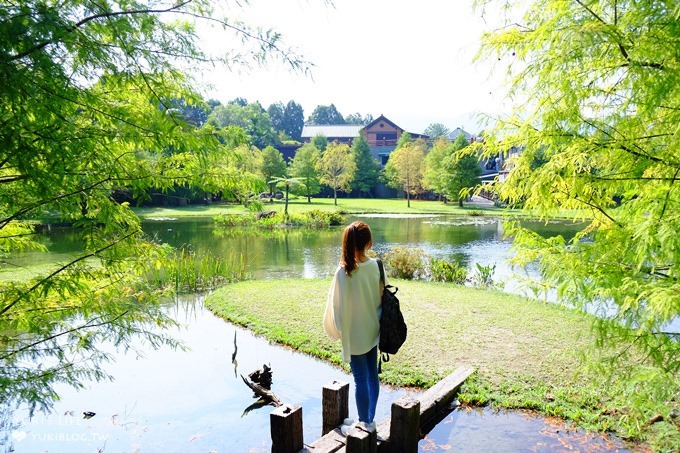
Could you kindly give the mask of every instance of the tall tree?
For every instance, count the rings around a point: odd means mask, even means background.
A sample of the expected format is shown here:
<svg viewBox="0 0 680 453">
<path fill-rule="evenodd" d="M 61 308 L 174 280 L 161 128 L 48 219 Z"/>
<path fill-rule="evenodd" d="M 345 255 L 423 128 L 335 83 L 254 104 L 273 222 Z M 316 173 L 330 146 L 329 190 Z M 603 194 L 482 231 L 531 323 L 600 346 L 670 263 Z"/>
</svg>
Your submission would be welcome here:
<svg viewBox="0 0 680 453">
<path fill-rule="evenodd" d="M 677 332 L 666 332 L 667 325 L 680 316 L 680 215 L 680 135 L 677 131 L 680 118 L 680 5 L 671 1 L 573 1 L 541 0 L 532 3 L 521 25 L 513 25 L 485 37 L 484 53 L 496 61 L 519 60 L 512 67 L 510 84 L 515 98 L 531 100 L 515 105 L 512 117 L 499 122 L 484 140 L 491 153 L 504 152 L 516 145 L 525 151 L 515 159 L 507 181 L 495 186 L 501 198 L 512 205 L 522 206 L 549 220 L 557 210 L 574 209 L 588 224 L 572 239 L 557 238 L 543 239 L 518 228 L 513 231 L 519 258 L 524 262 L 539 259 L 543 280 L 557 288 L 561 299 L 581 307 L 603 304 L 613 322 L 600 319 L 597 324 L 603 343 L 631 340 L 642 347 L 646 357 L 675 374 L 680 368 L 680 349 Z M 540 152 L 542 165 L 531 167 Z M 636 353 L 633 348 L 619 353 Z"/>
<path fill-rule="evenodd" d="M 321 152 L 311 144 L 306 144 L 297 150 L 289 168 L 290 174 L 300 180 L 302 184 L 293 188 L 295 192 L 297 187 L 301 187 L 310 204 L 311 202 L 311 197 L 319 192 L 320 188 L 319 173 L 319 165 L 321 158 Z"/>
<path fill-rule="evenodd" d="M 328 125 L 345 124 L 345 121 L 343 117 L 337 110 L 334 104 L 330 104 L 329 106 L 320 105 L 316 107 L 308 119 L 307 123 L 311 125 Z"/>
<path fill-rule="evenodd" d="M 347 144 L 332 143 L 328 145 L 327 149 L 323 152 L 321 161 L 319 166 L 321 173 L 321 182 L 327 185 L 333 190 L 334 196 L 334 204 L 337 205 L 337 190 L 349 191 L 351 187 L 351 183 L 355 175 L 356 167 L 354 160 L 349 147 Z"/>
<path fill-rule="evenodd" d="M 267 112 L 269 116 L 272 126 L 276 131 L 285 131 L 285 107 L 282 102 L 277 102 L 272 104 L 267 108 Z"/>
<path fill-rule="evenodd" d="M 267 146 L 262 151 L 262 164 L 261 171 L 265 181 L 269 184 L 270 189 L 270 193 L 274 193 L 274 178 L 281 178 L 286 176 L 287 170 L 286 163 L 280 151 L 271 146 Z"/>
<path fill-rule="evenodd" d="M 294 140 L 301 140 L 301 135 L 304 125 L 304 111 L 301 105 L 292 100 L 290 100 L 286 105 L 284 112 L 284 122 L 283 129 L 287 136 Z"/>
<path fill-rule="evenodd" d="M 384 169 L 384 176 L 390 186 L 404 191 L 407 198 L 407 206 L 410 207 L 411 196 L 420 193 L 422 189 L 422 167 L 425 155 L 426 143 L 421 140 L 412 141 L 408 136 L 401 143 L 389 156 L 388 161 Z M 409 134 L 402 134 L 402 136 Z"/>
<path fill-rule="evenodd" d="M 320 134 L 313 137 L 311 141 L 314 146 L 322 152 L 325 151 L 328 146 L 328 138 L 323 135 Z"/>
<path fill-rule="evenodd" d="M 356 165 L 356 175 L 352 183 L 352 188 L 359 191 L 362 196 L 370 193 L 371 189 L 374 188 L 378 181 L 379 169 L 379 162 L 372 156 L 368 142 L 362 135 L 353 140 L 351 151 Z"/>
<path fill-rule="evenodd" d="M 346 116 L 345 121 L 346 124 L 363 125 L 367 125 L 373 121 L 373 117 L 372 114 L 367 114 L 364 116 L 357 112 Z"/>
<path fill-rule="evenodd" d="M 245 105 L 241 105 L 245 100 L 240 97 L 226 105 L 215 106 L 207 121 L 220 129 L 229 126 L 237 126 L 243 129 L 251 138 L 251 143 L 261 149 L 267 146 L 277 144 L 279 140 L 270 118 L 268 114 L 258 102 Z"/>
<path fill-rule="evenodd" d="M 201 101 L 187 77 L 177 69 L 178 57 L 199 62 L 207 57 L 197 46 L 194 25 L 183 22 L 183 18 L 223 25 L 231 40 L 234 33 L 244 39 L 236 50 L 260 62 L 264 46 L 296 67 L 301 61 L 278 50 L 278 35 L 231 24 L 211 15 L 215 2 L 205 0 L 160 4 L 152 0 L 91 2 L 72 0 L 39 2 L 20 0 L 3 3 L 0 13 L 0 119 L 0 255 L 2 261 L 12 263 L 18 250 L 44 250 L 26 219 L 36 219 L 48 212 L 74 225 L 74 231 L 82 235 L 83 253 L 66 263 L 59 263 L 32 279 L 0 282 L 0 391 L 3 408 L 16 403 L 47 407 L 58 397 L 57 388 L 63 384 L 79 386 L 86 380 L 106 377 L 107 344 L 125 348 L 142 339 L 156 346 L 175 342 L 161 328 L 170 324 L 157 293 L 146 277 L 151 263 L 165 263 L 166 250 L 144 240 L 139 220 L 127 205 L 114 202 L 113 191 L 125 189 L 141 197 L 150 186 L 167 189 L 182 181 L 199 184 L 202 178 L 218 179 L 212 165 L 224 150 L 213 127 L 195 128 L 172 109 L 170 100 L 181 99 L 194 106 Z"/>
<path fill-rule="evenodd" d="M 450 155 L 454 153 L 453 144 L 445 138 L 439 138 L 434 144 L 425 157 L 423 168 L 423 187 L 440 195 L 446 203 L 448 198 L 447 193 L 447 175 L 444 166 L 444 162 Z"/>
<path fill-rule="evenodd" d="M 482 169 L 479 164 L 478 155 L 475 148 L 469 147 L 469 143 L 463 134 L 459 134 L 452 144 L 449 155 L 442 161 L 442 169 L 445 175 L 445 192 L 452 200 L 457 200 L 460 207 L 463 207 L 463 203 L 465 198 L 466 189 L 470 189 L 479 185 L 480 181 L 479 177 L 482 173 Z"/>
<path fill-rule="evenodd" d="M 426 128 L 423 133 L 428 136 L 430 139 L 434 140 L 447 137 L 449 135 L 450 131 L 446 126 L 441 123 L 430 123 Z"/>
</svg>

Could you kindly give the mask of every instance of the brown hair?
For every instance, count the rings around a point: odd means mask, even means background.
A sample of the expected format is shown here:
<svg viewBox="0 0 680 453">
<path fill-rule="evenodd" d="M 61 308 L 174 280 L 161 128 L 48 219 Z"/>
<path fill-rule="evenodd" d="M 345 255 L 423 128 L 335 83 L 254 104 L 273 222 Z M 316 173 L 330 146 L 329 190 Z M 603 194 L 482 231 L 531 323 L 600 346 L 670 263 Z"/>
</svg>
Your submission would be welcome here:
<svg viewBox="0 0 680 453">
<path fill-rule="evenodd" d="M 340 264 L 344 269 L 347 275 L 357 268 L 356 255 L 356 251 L 363 251 L 372 240 L 371 230 L 366 223 L 360 221 L 356 221 L 346 227 L 343 234 L 342 249 L 342 255 Z"/>
</svg>

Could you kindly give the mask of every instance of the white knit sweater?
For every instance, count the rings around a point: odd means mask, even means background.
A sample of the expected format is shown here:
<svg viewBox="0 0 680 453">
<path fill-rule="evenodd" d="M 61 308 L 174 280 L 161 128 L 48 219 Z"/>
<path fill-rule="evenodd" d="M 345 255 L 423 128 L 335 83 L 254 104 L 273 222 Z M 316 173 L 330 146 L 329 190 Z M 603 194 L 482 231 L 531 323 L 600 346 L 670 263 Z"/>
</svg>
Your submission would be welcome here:
<svg viewBox="0 0 680 453">
<path fill-rule="evenodd" d="M 349 363 L 351 355 L 358 355 L 365 354 L 378 344 L 381 297 L 380 273 L 376 259 L 370 259 L 359 264 L 349 277 L 340 265 L 336 271 L 329 290 L 324 317 L 324 329 L 329 336 L 334 339 L 341 339 L 343 361 Z"/>
</svg>

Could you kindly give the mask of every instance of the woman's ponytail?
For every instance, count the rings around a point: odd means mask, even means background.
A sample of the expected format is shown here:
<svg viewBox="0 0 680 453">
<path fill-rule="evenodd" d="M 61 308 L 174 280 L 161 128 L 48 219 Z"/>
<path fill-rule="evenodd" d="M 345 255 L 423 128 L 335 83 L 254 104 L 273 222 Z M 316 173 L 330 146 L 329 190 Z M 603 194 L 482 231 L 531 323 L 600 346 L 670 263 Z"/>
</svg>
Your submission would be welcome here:
<svg viewBox="0 0 680 453">
<path fill-rule="evenodd" d="M 360 221 L 356 221 L 345 228 L 343 235 L 342 250 L 342 256 L 340 264 L 344 269 L 346 274 L 349 275 L 357 268 L 356 257 L 356 252 L 364 250 L 368 244 L 372 241 L 370 227 L 365 223 Z"/>
</svg>

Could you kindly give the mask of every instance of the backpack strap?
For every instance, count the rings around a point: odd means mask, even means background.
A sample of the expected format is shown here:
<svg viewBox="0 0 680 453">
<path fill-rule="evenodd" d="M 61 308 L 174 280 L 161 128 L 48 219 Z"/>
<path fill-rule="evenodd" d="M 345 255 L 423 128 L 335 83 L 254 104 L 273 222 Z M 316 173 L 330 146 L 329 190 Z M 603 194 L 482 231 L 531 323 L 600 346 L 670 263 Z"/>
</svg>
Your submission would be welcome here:
<svg viewBox="0 0 680 453">
<path fill-rule="evenodd" d="M 382 374 L 382 363 L 390 360 L 389 354 L 379 351 L 378 354 L 379 358 L 378 363 L 378 374 Z M 380 281 L 383 286 L 383 291 L 385 287 L 385 275 L 383 263 L 379 258 L 377 261 L 380 273 Z"/>
<path fill-rule="evenodd" d="M 379 259 L 377 259 L 377 261 L 380 273 L 380 280 L 383 285 L 383 288 L 385 285 L 385 278 L 384 267 L 382 261 Z"/>
</svg>

